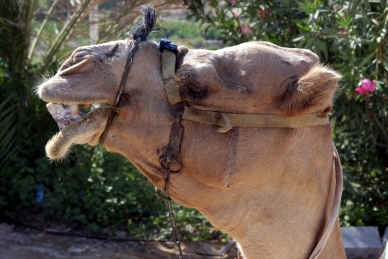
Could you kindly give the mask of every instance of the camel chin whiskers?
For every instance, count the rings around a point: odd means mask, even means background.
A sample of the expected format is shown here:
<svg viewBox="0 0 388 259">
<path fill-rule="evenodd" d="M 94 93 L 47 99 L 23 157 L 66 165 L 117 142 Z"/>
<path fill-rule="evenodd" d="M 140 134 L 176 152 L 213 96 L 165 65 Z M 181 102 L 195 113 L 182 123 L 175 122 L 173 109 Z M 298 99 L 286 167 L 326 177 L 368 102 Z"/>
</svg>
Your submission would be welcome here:
<svg viewBox="0 0 388 259">
<path fill-rule="evenodd" d="M 48 71 L 47 70 L 44 74 L 42 73 L 37 74 L 39 75 L 34 76 L 34 80 L 32 88 L 34 93 L 37 95 L 39 95 L 39 89 L 41 86 L 42 85 L 51 79 L 54 76 Z"/>
<path fill-rule="evenodd" d="M 61 162 L 67 158 L 70 154 L 72 149 L 73 143 L 70 142 L 65 140 L 63 135 L 62 132 L 59 132 L 53 136 L 47 143 L 45 148 L 46 154 L 52 162 L 53 161 L 57 162 L 57 161 Z"/>
</svg>

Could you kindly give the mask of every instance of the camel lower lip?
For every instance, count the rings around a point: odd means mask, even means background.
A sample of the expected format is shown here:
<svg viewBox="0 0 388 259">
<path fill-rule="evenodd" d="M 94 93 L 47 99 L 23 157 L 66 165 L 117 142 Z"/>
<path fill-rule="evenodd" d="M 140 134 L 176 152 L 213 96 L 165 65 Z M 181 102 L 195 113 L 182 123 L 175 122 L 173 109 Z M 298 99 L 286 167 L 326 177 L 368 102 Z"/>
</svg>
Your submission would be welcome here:
<svg viewBox="0 0 388 259">
<path fill-rule="evenodd" d="M 85 144 L 87 143 L 93 146 L 98 144 L 98 140 L 100 135 L 106 126 L 107 119 L 112 112 L 112 108 L 108 107 L 107 108 L 101 107 L 90 112 L 82 116 L 71 115 L 71 108 L 68 106 L 60 104 L 50 104 L 48 107 L 53 116 L 57 121 L 61 131 L 54 135 L 48 142 L 46 146 L 46 155 L 52 159 L 59 159 L 66 156 L 71 147 L 76 144 Z"/>
</svg>

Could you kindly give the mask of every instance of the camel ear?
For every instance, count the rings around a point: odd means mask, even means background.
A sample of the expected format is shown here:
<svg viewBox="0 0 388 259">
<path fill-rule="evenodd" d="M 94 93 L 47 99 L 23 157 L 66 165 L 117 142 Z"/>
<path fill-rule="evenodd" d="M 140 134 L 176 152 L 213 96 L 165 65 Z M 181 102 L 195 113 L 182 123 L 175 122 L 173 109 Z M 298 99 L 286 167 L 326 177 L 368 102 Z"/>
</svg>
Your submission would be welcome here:
<svg viewBox="0 0 388 259">
<path fill-rule="evenodd" d="M 299 80 L 295 80 L 289 84 L 282 98 L 282 110 L 284 110 L 287 115 L 295 115 L 301 112 L 307 113 L 314 112 L 330 111 L 332 107 L 334 95 L 338 87 L 338 82 L 342 76 L 330 68 L 320 65 L 316 65 L 303 76 Z"/>
<path fill-rule="evenodd" d="M 189 49 L 185 46 L 182 45 L 178 47 L 178 52 L 176 56 L 177 56 L 176 64 L 176 68 L 182 67 L 181 66 L 183 62 L 183 60 L 186 54 L 188 53 Z"/>
</svg>

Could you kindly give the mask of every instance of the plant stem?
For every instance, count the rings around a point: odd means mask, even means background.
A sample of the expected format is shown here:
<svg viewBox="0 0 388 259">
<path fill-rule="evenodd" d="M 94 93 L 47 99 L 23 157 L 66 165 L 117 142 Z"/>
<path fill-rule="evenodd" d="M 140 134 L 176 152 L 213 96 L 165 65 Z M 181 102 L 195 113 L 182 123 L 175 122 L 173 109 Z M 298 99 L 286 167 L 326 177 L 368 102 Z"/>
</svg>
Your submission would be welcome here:
<svg viewBox="0 0 388 259">
<path fill-rule="evenodd" d="M 53 62 L 53 58 L 57 51 L 65 40 L 68 38 L 71 32 L 74 28 L 77 22 L 79 22 L 82 15 L 85 15 L 84 10 L 95 0 L 85 0 L 76 10 L 69 20 L 67 20 L 63 27 L 58 36 L 48 49 L 47 54 L 43 61 L 43 67 L 47 67 Z"/>
<path fill-rule="evenodd" d="M 31 47 L 29 50 L 28 59 L 31 60 L 32 56 L 33 55 L 35 51 L 36 45 L 42 34 L 43 30 L 44 29 L 47 22 L 51 16 L 54 9 L 58 1 L 59 0 L 54 0 L 53 3 L 50 8 L 44 20 L 41 25 L 35 38 L 32 43 Z"/>
</svg>

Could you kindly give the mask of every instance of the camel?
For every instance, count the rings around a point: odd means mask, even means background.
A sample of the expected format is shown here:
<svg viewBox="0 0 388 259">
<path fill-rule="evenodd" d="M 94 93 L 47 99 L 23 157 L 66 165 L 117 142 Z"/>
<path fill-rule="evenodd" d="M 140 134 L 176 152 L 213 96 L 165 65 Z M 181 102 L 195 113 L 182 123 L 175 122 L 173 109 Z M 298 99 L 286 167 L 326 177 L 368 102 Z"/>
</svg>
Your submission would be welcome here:
<svg viewBox="0 0 388 259">
<path fill-rule="evenodd" d="M 162 56 L 156 42 L 139 41 L 126 81 L 122 79 L 129 53 L 136 42 L 128 39 L 77 48 L 53 77 L 39 86 L 37 92 L 42 100 L 49 103 L 47 107 L 61 129 L 46 145 L 47 155 L 52 159 L 60 159 L 66 156 L 73 145 L 80 144 L 98 145 L 102 141 L 107 150 L 121 154 L 129 160 L 161 191 L 165 188 L 165 169 L 161 159 L 168 151 L 174 123 L 180 124 L 184 130 L 179 147 L 179 153 L 174 153 L 173 163 L 179 172 L 170 174 L 168 190 L 171 199 L 184 206 L 197 209 L 217 228 L 229 234 L 239 245 L 241 256 L 246 259 L 267 258 L 346 258 L 337 215 L 335 213 L 332 230 L 326 232 L 335 197 L 336 178 L 333 167 L 334 160 L 331 127 L 326 117 L 324 123 L 312 125 L 272 127 L 268 126 L 257 127 L 230 123 L 229 119 L 236 115 L 273 116 L 291 120 L 305 116 L 326 114 L 333 108 L 333 99 L 341 76 L 333 70 L 320 64 L 318 56 L 308 50 L 280 47 L 267 42 L 250 42 L 213 51 L 178 46 L 173 68 L 174 75 L 169 78 L 164 77 L 162 69 Z M 181 119 L 177 117 L 167 91 L 169 83 L 190 113 Z M 311 255 L 324 235 L 327 239 L 317 255 Z M 83 114 L 78 110 L 80 105 L 87 108 L 93 106 L 89 113 Z M 218 116 L 215 123 L 207 122 L 209 116 Z M 203 111 L 205 118 L 189 119 L 190 115 L 199 117 Z"/>
</svg>

